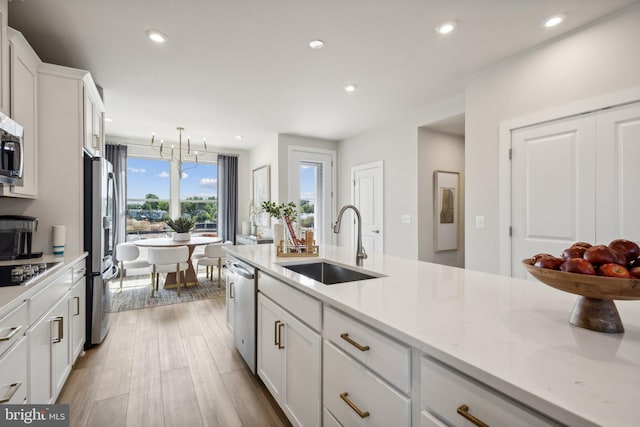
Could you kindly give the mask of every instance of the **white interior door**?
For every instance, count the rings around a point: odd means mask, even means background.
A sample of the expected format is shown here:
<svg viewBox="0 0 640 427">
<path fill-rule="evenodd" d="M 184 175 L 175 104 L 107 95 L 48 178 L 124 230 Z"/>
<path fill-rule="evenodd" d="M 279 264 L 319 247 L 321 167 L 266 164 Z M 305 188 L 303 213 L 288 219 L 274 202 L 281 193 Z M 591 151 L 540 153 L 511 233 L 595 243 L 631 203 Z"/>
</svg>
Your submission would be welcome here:
<svg viewBox="0 0 640 427">
<path fill-rule="evenodd" d="M 575 241 L 593 242 L 595 238 L 595 187 L 596 183 L 595 162 L 595 119 L 593 114 L 589 114 L 512 131 L 512 277 L 526 277 L 526 272 L 520 264 L 521 260 L 537 253 L 544 252 L 557 256 Z"/>
<path fill-rule="evenodd" d="M 353 186 L 352 203 L 357 207 L 361 214 L 362 220 L 362 240 L 365 250 L 368 254 L 383 253 L 384 226 L 383 219 L 383 161 L 353 167 L 351 171 Z M 351 241 L 356 242 L 354 237 Z M 354 225 L 354 233 L 356 232 Z"/>
<path fill-rule="evenodd" d="M 315 239 L 317 244 L 328 244 L 332 242 L 332 225 L 336 209 L 333 196 L 334 192 L 335 178 L 334 164 L 335 152 L 327 150 L 318 150 L 300 147 L 291 147 L 289 154 L 289 197 L 298 207 L 298 222 L 302 233 L 306 230 L 313 230 Z"/>
<path fill-rule="evenodd" d="M 640 102 L 628 105 L 610 109 L 599 112 L 596 116 L 596 159 L 598 166 L 596 170 L 596 242 L 605 244 L 617 238 L 622 238 L 640 242 L 640 200 L 638 196 L 638 183 L 640 183 L 640 168 L 638 164 L 640 157 Z"/>
</svg>

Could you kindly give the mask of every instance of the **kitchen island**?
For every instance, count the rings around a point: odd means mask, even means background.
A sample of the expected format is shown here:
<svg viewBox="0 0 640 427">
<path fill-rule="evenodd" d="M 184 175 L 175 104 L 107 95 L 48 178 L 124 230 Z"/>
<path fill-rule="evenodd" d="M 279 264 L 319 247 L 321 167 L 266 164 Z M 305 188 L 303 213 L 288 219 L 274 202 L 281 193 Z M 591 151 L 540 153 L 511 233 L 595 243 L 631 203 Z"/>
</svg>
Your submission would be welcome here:
<svg viewBox="0 0 640 427">
<path fill-rule="evenodd" d="M 616 301 L 627 332 L 620 334 L 604 334 L 572 326 L 567 320 L 577 296 L 559 291 L 537 282 L 455 268 L 385 255 L 370 255 L 362 268 L 355 267 L 355 258 L 351 250 L 332 246 L 321 247 L 319 258 L 277 258 L 273 244 L 229 247 L 230 254 L 254 266 L 267 275 L 321 302 L 325 310 L 324 318 L 326 330 L 327 310 L 337 310 L 411 348 L 411 387 L 405 393 L 411 404 L 411 425 L 438 425 L 438 419 L 451 420 L 440 413 L 432 423 L 424 423 L 420 417 L 425 410 L 437 413 L 437 408 L 430 409 L 425 390 L 424 366 L 434 362 L 470 381 L 526 407 L 542 417 L 541 424 L 594 425 L 638 425 L 640 417 L 634 410 L 640 392 L 640 305 L 632 301 Z M 285 268 L 283 264 L 322 261 L 337 263 L 382 277 L 327 286 Z"/>
</svg>

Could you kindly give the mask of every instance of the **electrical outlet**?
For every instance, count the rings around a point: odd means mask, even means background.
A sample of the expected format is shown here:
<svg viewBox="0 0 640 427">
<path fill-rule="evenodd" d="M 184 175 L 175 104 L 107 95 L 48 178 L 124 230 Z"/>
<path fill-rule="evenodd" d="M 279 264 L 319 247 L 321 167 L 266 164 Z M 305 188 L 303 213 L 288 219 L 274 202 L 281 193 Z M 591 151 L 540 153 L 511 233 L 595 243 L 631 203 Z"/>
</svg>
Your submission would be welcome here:
<svg viewBox="0 0 640 427">
<path fill-rule="evenodd" d="M 475 219 L 475 225 L 477 229 L 481 229 L 485 228 L 485 217 L 483 216 L 476 216 Z"/>
<path fill-rule="evenodd" d="M 406 224 L 410 224 L 411 222 L 411 216 L 407 214 L 403 214 L 401 219 L 402 223 Z"/>
</svg>

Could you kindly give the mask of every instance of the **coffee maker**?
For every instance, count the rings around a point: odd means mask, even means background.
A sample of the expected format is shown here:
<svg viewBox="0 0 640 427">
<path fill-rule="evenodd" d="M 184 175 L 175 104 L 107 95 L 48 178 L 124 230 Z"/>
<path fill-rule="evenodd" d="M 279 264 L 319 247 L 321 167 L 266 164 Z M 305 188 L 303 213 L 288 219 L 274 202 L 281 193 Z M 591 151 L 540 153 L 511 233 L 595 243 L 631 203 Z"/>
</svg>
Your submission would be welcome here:
<svg viewBox="0 0 640 427">
<path fill-rule="evenodd" d="M 14 215 L 0 215 L 0 260 L 9 260 L 37 258 L 42 256 L 44 252 L 32 252 L 32 242 L 33 232 L 37 231 L 38 219 L 34 217 Z"/>
</svg>

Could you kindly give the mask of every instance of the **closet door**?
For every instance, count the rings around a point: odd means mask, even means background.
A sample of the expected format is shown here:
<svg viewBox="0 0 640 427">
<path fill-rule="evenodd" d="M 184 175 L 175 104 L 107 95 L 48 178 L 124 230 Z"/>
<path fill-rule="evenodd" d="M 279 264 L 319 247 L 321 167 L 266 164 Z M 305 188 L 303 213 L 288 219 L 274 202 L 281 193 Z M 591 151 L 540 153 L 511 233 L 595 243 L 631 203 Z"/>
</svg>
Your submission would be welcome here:
<svg viewBox="0 0 640 427">
<path fill-rule="evenodd" d="M 512 132 L 512 277 L 526 277 L 526 273 L 520 261 L 537 253 L 545 252 L 557 256 L 575 241 L 593 242 L 595 238 L 595 145 L 595 119 L 593 113 L 524 128 Z"/>
<path fill-rule="evenodd" d="M 597 161 L 596 178 L 596 242 L 605 244 L 616 238 L 624 238 L 635 241 L 640 243 L 640 172 L 640 102 L 628 105 L 601 111 L 596 116 L 596 157 Z"/>
</svg>

